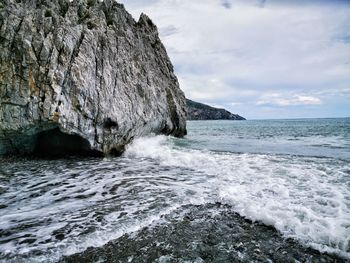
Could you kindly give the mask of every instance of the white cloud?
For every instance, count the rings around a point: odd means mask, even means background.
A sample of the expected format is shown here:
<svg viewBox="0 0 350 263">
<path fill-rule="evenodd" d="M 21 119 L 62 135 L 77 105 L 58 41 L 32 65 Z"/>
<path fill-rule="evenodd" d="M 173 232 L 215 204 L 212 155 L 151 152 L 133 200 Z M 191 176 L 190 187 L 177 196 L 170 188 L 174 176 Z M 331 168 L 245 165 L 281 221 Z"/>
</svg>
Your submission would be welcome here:
<svg viewBox="0 0 350 263">
<path fill-rule="evenodd" d="M 206 75 L 202 76 L 198 76 L 194 77 L 190 75 L 179 76 L 180 87 L 181 86 L 188 98 L 194 98 L 200 101 L 207 101 L 205 102 L 214 101 L 224 101 L 226 102 L 231 101 L 234 99 L 241 99 L 255 96 L 259 94 L 258 92 L 252 89 L 243 89 L 240 87 L 236 87 L 232 85 L 228 85 L 220 79 L 216 78 L 213 76 L 211 77 Z"/>
<path fill-rule="evenodd" d="M 311 105 L 325 107 L 329 101 L 333 102 L 344 99 L 331 90 L 343 90 L 349 87 L 350 79 L 350 40 L 348 30 L 350 26 L 350 3 L 335 1 L 303 1 L 213 0 L 155 0 L 151 1 L 139 0 L 124 0 L 126 7 L 137 18 L 141 12 L 147 13 L 158 26 L 162 39 L 174 64 L 182 88 L 188 97 L 196 100 L 220 104 L 234 101 L 243 103 L 234 105 L 234 110 L 243 115 L 251 108 L 251 118 L 264 105 L 260 102 L 272 91 L 281 94 L 296 94 L 289 98 L 282 96 L 278 107 L 287 107 L 291 105 Z M 344 114 L 350 115 L 350 106 L 344 108 Z"/>
<path fill-rule="evenodd" d="M 265 95 L 260 99 L 262 100 L 257 101 L 257 105 L 278 106 L 289 106 L 310 105 L 318 105 L 322 103 L 320 99 L 316 97 L 311 96 L 299 95 L 294 95 L 291 97 L 284 97 L 280 94 L 271 94 L 269 95 Z"/>
</svg>

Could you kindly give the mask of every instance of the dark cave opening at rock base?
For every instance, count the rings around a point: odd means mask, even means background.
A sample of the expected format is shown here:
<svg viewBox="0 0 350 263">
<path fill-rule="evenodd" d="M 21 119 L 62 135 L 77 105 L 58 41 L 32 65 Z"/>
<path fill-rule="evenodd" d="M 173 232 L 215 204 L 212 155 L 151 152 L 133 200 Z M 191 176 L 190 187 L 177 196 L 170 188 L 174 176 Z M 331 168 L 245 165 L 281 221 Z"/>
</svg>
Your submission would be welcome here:
<svg viewBox="0 0 350 263">
<path fill-rule="evenodd" d="M 87 140 L 76 134 L 67 134 L 63 132 L 58 128 L 53 129 L 49 130 L 38 133 L 37 136 L 33 154 L 35 156 L 43 158 L 59 158 L 73 156 L 98 157 L 103 156 L 102 153 L 95 150 L 92 150 L 90 144 Z"/>
</svg>

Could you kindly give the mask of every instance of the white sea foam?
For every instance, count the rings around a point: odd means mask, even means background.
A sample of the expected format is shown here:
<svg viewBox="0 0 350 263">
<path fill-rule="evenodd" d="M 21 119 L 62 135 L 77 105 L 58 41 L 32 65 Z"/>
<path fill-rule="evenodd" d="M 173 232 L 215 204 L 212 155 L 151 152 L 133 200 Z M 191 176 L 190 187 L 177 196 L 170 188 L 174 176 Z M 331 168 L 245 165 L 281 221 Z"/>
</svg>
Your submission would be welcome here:
<svg viewBox="0 0 350 263">
<path fill-rule="evenodd" d="M 220 153 L 216 152 L 194 150 L 178 147 L 173 139 L 161 136 L 137 139 L 127 150 L 126 157 L 143 157 L 155 159 L 165 166 L 183 167 L 190 168 L 208 175 L 207 187 L 211 188 L 212 198 L 216 198 L 224 202 L 231 204 L 238 213 L 253 220 L 258 220 L 274 226 L 286 236 L 294 238 L 321 251 L 335 252 L 350 259 L 350 191 L 349 178 L 350 164 L 344 161 L 328 158 L 302 157 L 277 155 Z"/>
<path fill-rule="evenodd" d="M 235 210 L 245 217 L 273 225 L 287 237 L 293 237 L 322 251 L 335 252 L 350 259 L 349 239 L 350 235 L 350 164 L 339 159 L 263 154 L 244 154 L 198 150 L 194 150 L 193 141 L 170 138 L 163 136 L 136 139 L 127 149 L 123 157 L 112 159 L 57 160 L 49 161 L 29 160 L 0 163 L 0 173 L 1 187 L 0 204 L 6 204 L 0 213 L 1 230 L 4 235 L 0 237 L 0 262 L 3 256 L 8 262 L 47 262 L 56 260 L 63 256 L 83 251 L 89 247 L 98 247 L 126 233 L 132 233 L 148 225 L 162 220 L 162 215 L 167 214 L 188 204 L 199 204 L 218 201 L 231 204 Z M 33 256 L 32 251 L 43 251 L 41 256 Z"/>
<path fill-rule="evenodd" d="M 116 159 L 71 161 L 30 161 L 7 163 L 0 166 L 0 180 L 7 182 L 6 190 L 0 197 L 0 202 L 8 205 L 1 209 L 0 220 L 1 224 L 0 231 L 5 234 L 0 237 L 0 262 L 5 257 L 7 262 L 55 262 L 64 255 L 68 255 L 84 251 L 89 247 L 99 247 L 127 233 L 131 233 L 162 219 L 163 215 L 168 214 L 182 205 L 190 203 L 199 204 L 204 202 L 199 196 L 206 196 L 198 185 L 206 179 L 205 175 L 197 177 L 188 184 L 184 183 L 187 173 L 180 174 L 183 170 L 171 169 L 161 166 L 156 162 L 145 158 L 121 158 Z M 44 255 L 34 256 L 32 251 L 43 251 Z"/>
</svg>

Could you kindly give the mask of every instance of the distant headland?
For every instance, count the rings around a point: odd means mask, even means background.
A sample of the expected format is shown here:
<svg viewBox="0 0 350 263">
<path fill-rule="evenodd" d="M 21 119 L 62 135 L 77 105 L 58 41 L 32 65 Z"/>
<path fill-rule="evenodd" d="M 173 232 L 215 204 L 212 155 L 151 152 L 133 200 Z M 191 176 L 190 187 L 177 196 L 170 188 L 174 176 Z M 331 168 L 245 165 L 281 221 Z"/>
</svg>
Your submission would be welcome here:
<svg viewBox="0 0 350 263">
<path fill-rule="evenodd" d="M 189 99 L 186 99 L 187 107 L 187 120 L 246 120 L 245 118 L 239 115 L 235 114 L 232 113 L 224 109 L 217 108 L 201 103 L 193 101 Z"/>
</svg>

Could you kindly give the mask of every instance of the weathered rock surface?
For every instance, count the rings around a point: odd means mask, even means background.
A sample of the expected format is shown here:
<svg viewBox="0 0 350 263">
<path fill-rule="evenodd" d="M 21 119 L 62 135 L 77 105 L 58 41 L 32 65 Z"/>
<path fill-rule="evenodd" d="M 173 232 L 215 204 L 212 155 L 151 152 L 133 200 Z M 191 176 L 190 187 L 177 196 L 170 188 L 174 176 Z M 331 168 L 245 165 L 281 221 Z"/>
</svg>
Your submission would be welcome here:
<svg viewBox="0 0 350 263">
<path fill-rule="evenodd" d="M 159 38 L 157 28 L 147 16 L 142 14 L 137 23 L 122 5 L 110 0 L 102 2 L 95 0 L 85 0 L 69 2 L 68 0 L 1 0 L 0 5 L 0 154 L 25 154 L 35 152 L 49 154 L 51 149 L 55 153 L 101 154 L 120 153 L 125 145 L 135 137 L 151 133 L 183 136 L 186 132 L 186 103 L 166 51 Z"/>
<path fill-rule="evenodd" d="M 193 100 L 186 99 L 188 115 L 187 114 L 187 119 L 190 120 L 244 120 L 246 119 L 236 114 L 232 114 L 232 113 L 224 109 L 220 109 L 209 106 L 208 105 L 192 101 Z"/>
</svg>

